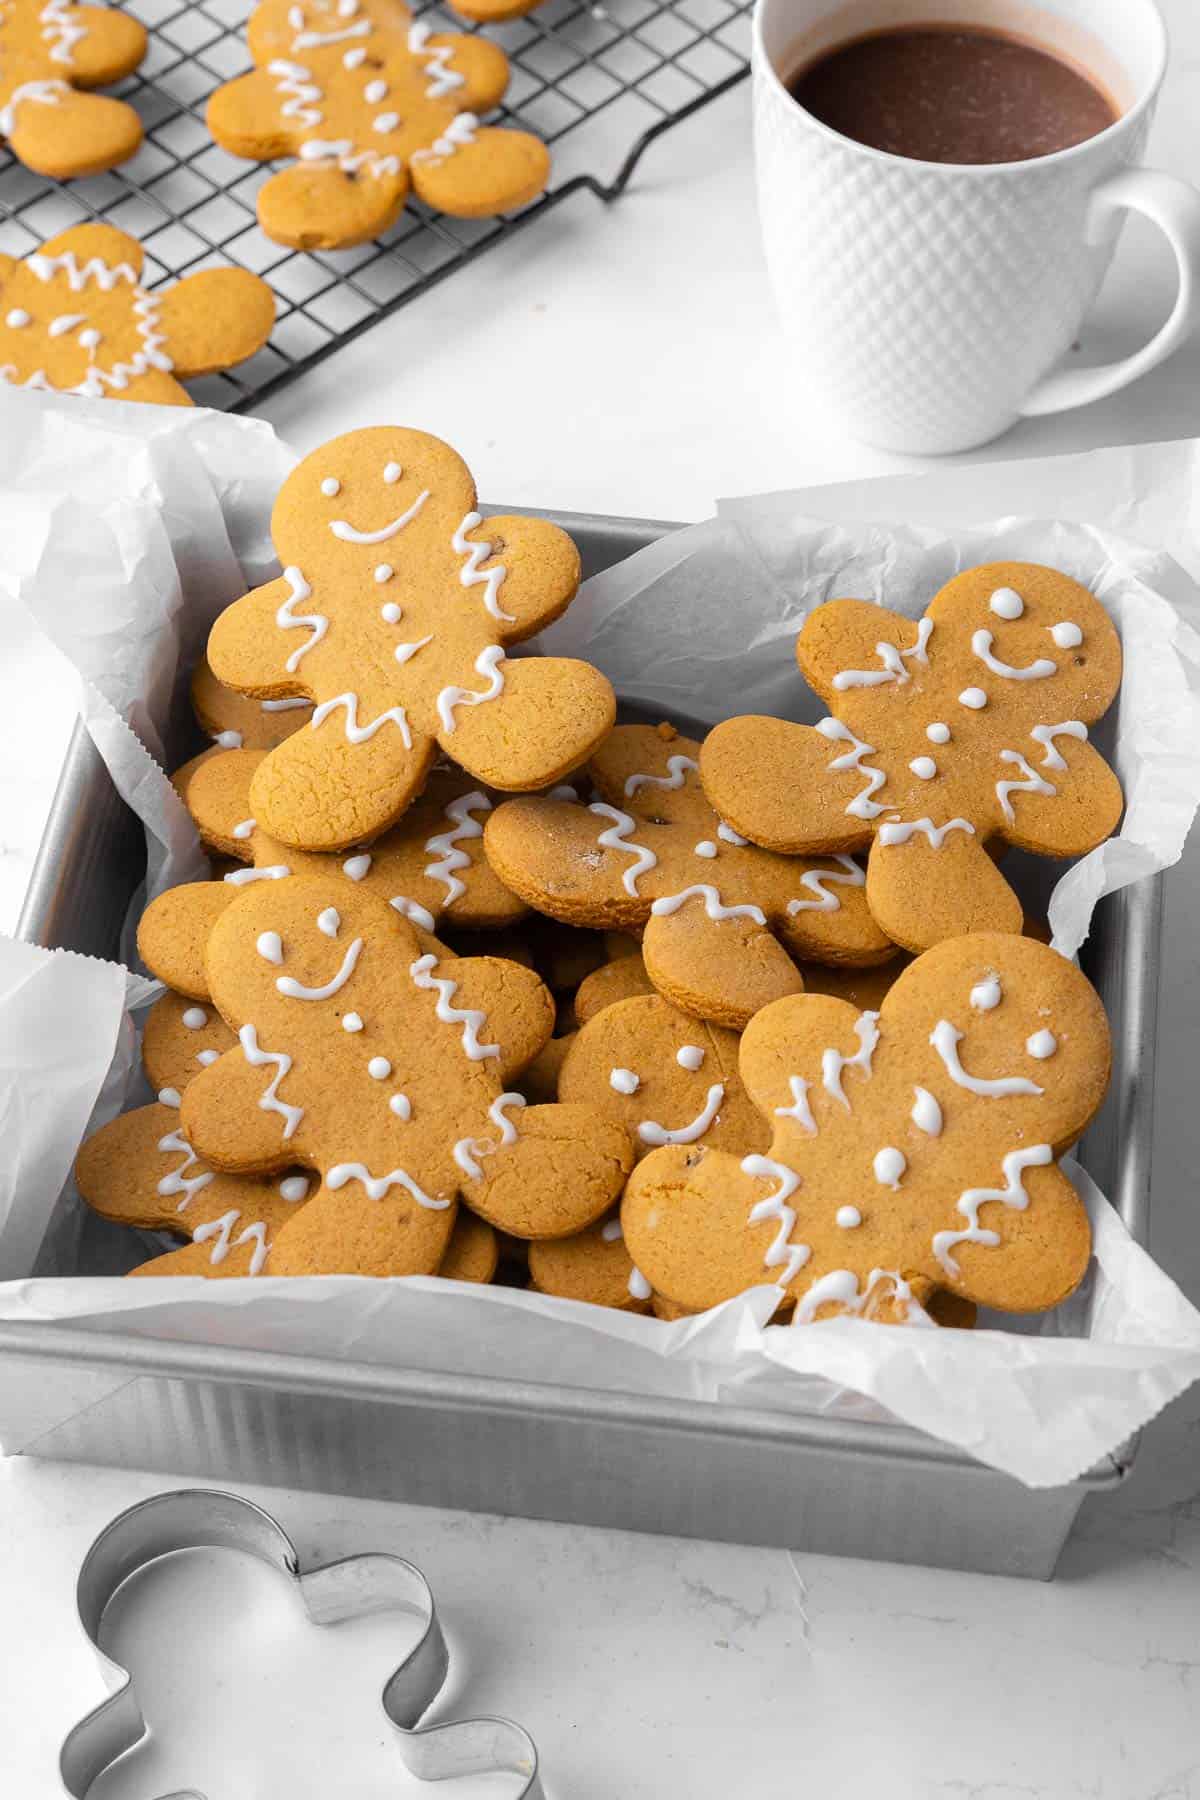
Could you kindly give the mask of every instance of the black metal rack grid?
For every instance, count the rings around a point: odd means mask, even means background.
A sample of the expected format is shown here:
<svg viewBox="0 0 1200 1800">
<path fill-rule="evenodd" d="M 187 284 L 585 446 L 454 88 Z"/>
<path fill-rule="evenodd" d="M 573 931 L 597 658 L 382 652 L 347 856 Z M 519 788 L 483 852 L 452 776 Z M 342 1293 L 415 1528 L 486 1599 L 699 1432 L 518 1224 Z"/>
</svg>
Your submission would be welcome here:
<svg viewBox="0 0 1200 1800">
<path fill-rule="evenodd" d="M 648 143 L 745 77 L 750 0 L 549 0 L 521 19 L 487 29 L 511 60 L 511 84 L 497 119 L 537 133 L 553 148 L 552 181 L 544 197 L 514 215 L 472 222 L 450 219 L 411 200 L 395 226 L 377 242 L 340 252 L 297 252 L 266 239 L 255 219 L 256 192 L 276 166 L 234 158 L 214 144 L 204 123 L 204 107 L 213 88 L 251 67 L 243 33 L 251 0 L 132 0 L 127 9 L 147 24 L 151 46 L 139 71 L 113 90 L 138 110 L 146 131 L 138 155 L 119 170 L 62 185 L 31 173 L 0 148 L 0 251 L 22 257 L 70 225 L 98 218 L 131 232 L 145 247 L 147 287 L 208 267 L 233 263 L 267 279 L 277 298 L 277 320 L 269 345 L 237 369 L 188 384 L 199 403 L 225 410 L 247 411 L 338 348 L 574 193 L 585 190 L 608 202 L 622 193 Z M 441 30 L 468 30 L 461 22 L 419 4 L 413 9 Z"/>
</svg>

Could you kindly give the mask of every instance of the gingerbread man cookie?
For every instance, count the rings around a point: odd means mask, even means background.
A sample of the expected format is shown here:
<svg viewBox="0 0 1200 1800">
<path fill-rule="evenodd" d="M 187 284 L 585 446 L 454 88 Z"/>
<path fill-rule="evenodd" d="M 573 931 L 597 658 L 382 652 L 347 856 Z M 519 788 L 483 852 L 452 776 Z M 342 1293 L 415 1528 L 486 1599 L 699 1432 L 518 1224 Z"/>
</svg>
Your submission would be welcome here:
<svg viewBox="0 0 1200 1800">
<path fill-rule="evenodd" d="M 436 1272 L 448 1248 L 460 1192 L 487 1222 L 525 1237 L 569 1235 L 603 1214 L 620 1192 L 633 1158 L 625 1132 L 581 1106 L 528 1107 L 510 1084 L 550 1036 L 553 1003 L 537 977 L 517 965 L 480 958 L 437 961 L 422 953 L 414 928 L 375 893 L 340 880 L 297 877 L 285 882 L 252 884 L 223 914 L 211 932 L 206 958 L 213 999 L 240 1044 L 192 1080 L 183 1094 L 182 1129 L 199 1156 L 216 1169 L 264 1173 L 296 1162 L 320 1175 L 320 1186 L 301 1214 L 279 1232 L 271 1257 L 275 1274 L 336 1272 L 380 1275 Z"/>
<path fill-rule="evenodd" d="M 650 1299 L 624 1245 L 620 1217 L 613 1215 L 568 1238 L 529 1245 L 530 1287 L 544 1294 L 639 1313 L 650 1312 Z"/>
<path fill-rule="evenodd" d="M 190 688 L 192 705 L 197 721 L 217 749 L 271 750 L 311 720 L 312 703 L 304 697 L 258 700 L 238 693 L 217 681 L 203 655 L 194 668 Z"/>
<path fill-rule="evenodd" d="M 866 908 L 864 871 L 846 855 L 804 860 L 763 851 L 729 828 L 714 812 L 699 784 L 699 745 L 667 727 L 625 726 L 615 729 L 589 765 L 603 800 L 586 806 L 550 797 L 523 798 L 500 805 L 485 827 L 485 847 L 499 877 L 533 906 L 565 922 L 607 928 L 645 926 L 643 952 L 647 973 L 660 993 L 686 1011 L 733 1027 L 744 1026 L 762 1004 L 803 987 L 792 956 L 858 965 L 884 961 L 896 952 Z"/>
<path fill-rule="evenodd" d="M 143 137 L 138 114 L 127 103 L 85 91 L 116 82 L 136 69 L 145 55 L 147 40 L 144 26 L 126 13 L 99 6 L 67 4 L 67 0 L 5 0 L 0 10 L 0 133 L 16 158 L 32 171 L 60 180 L 98 173 L 124 162 L 136 152 Z"/>
<path fill-rule="evenodd" d="M 834 1311 L 863 1312 L 882 1289 L 890 1306 L 902 1305 L 920 1281 L 1003 1311 L 1030 1312 L 1053 1306 L 1072 1292 L 1087 1268 L 1091 1239 L 1085 1206 L 1054 1160 L 1077 1138 L 1103 1102 L 1110 1066 L 1108 1027 L 1100 1000 L 1082 974 L 1052 949 L 1016 935 L 983 934 L 949 940 L 922 955 L 900 976 L 875 1015 L 822 995 L 793 996 L 762 1009 L 742 1037 L 739 1068 L 746 1090 L 773 1130 L 769 1151 L 744 1156 L 688 1145 L 657 1149 L 637 1164 L 620 1213 L 630 1255 L 654 1290 L 687 1307 L 706 1308 L 758 1283 L 771 1282 L 796 1300 L 797 1323 Z"/>
<path fill-rule="evenodd" d="M 395 427 L 351 432 L 307 456 L 284 484 L 273 512 L 272 533 L 285 565 L 284 576 L 242 598 L 216 620 L 207 653 L 218 680 L 261 699 L 303 694 L 317 702 L 309 725 L 272 751 L 254 776 L 250 810 L 263 828 L 289 846 L 333 851 L 368 842 L 396 820 L 421 790 L 438 748 L 485 785 L 507 790 L 544 787 L 586 759 L 612 726 L 616 706 L 610 683 L 587 663 L 550 657 L 506 658 L 506 647 L 524 641 L 566 610 L 578 587 L 580 564 L 574 543 L 551 523 L 517 516 L 480 519 L 471 475 L 455 452 L 434 437 Z"/>
<path fill-rule="evenodd" d="M 614 1002 L 585 1024 L 572 1040 L 558 1075 L 559 1099 L 590 1106 L 626 1129 L 640 1156 L 669 1144 L 702 1144 L 742 1152 L 766 1148 L 771 1134 L 745 1092 L 738 1071 L 737 1033 L 696 1020 L 655 993 Z"/>
<path fill-rule="evenodd" d="M 234 154 L 263 162 L 293 156 L 296 163 L 272 176 L 258 191 L 257 206 L 260 227 L 273 240 L 302 249 L 347 247 L 376 238 L 395 222 L 411 188 L 422 202 L 454 216 L 472 218 L 508 212 L 535 198 L 546 186 L 550 160 L 544 143 L 527 132 L 481 125 L 479 115 L 497 107 L 508 85 L 509 65 L 501 49 L 480 37 L 434 32 L 397 0 L 264 0 L 251 17 L 247 40 L 257 68 L 217 89 L 208 103 L 207 124 L 218 144 Z"/>
<path fill-rule="evenodd" d="M 191 1274 L 218 1277 L 262 1274 L 276 1234 L 316 1187 L 310 1176 L 296 1171 L 268 1176 L 221 1173 L 199 1158 L 181 1129 L 178 1094 L 167 1093 L 158 1103 L 127 1112 L 99 1129 L 83 1146 L 76 1161 L 76 1183 L 86 1204 L 107 1220 L 146 1230 L 164 1230 L 191 1238 L 188 1247 L 155 1258 L 130 1272 L 139 1275 Z"/>
<path fill-rule="evenodd" d="M 983 847 L 992 839 L 1055 858 L 1079 856 L 1105 840 L 1118 823 L 1123 801 L 1117 778 L 1087 741 L 1087 727 L 1105 714 L 1121 682 L 1121 645 L 1105 609 L 1085 588 L 1055 570 L 1025 563 L 996 563 L 969 569 L 946 584 L 917 623 L 863 601 L 836 600 L 814 609 L 797 639 L 797 658 L 808 681 L 832 712 L 814 728 L 763 717 L 732 718 L 710 732 L 701 755 L 701 775 L 710 800 L 736 828 L 757 843 L 792 853 L 870 849 L 866 898 L 886 934 L 914 952 L 961 932 L 1021 929 L 1021 904 Z"/>
<path fill-rule="evenodd" d="M 0 253 L 0 378 L 16 386 L 85 396 L 179 405 L 193 403 L 180 381 L 240 363 L 265 344 L 274 321 L 274 298 L 268 285 L 244 269 L 215 269 L 189 275 L 168 288 L 148 292 L 140 284 L 144 253 L 136 240 L 106 224 L 83 224 L 64 231 L 22 261 Z"/>
</svg>

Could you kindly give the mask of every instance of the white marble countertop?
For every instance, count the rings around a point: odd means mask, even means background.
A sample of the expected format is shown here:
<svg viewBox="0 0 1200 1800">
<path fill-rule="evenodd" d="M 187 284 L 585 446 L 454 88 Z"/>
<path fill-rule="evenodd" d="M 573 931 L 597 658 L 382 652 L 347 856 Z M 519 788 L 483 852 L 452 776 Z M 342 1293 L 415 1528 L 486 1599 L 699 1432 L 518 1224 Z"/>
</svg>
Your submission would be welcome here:
<svg viewBox="0 0 1200 1800">
<path fill-rule="evenodd" d="M 1197 1800 L 1200 1782 L 1200 1393 L 1184 1399 L 1147 1431 L 1133 1475 L 1118 1493 L 1088 1503 L 1051 1586 L 285 1493 L 265 1495 L 306 1552 L 394 1549 L 425 1567 L 464 1655 L 449 1709 L 511 1711 L 537 1736 L 555 1800 L 709 1799 L 752 1792 L 766 1800 L 800 1791 L 983 1800 Z M 514 503 L 685 519 L 704 515 L 716 495 L 868 475 L 906 465 L 849 443 L 805 405 L 771 315 L 757 241 L 743 88 L 657 144 L 625 199 L 608 211 L 583 195 L 349 347 L 265 409 L 298 450 L 354 425 L 398 419 L 442 433 L 468 455 L 484 494 Z M 12 1460 L 0 1464 L 0 1787 L 16 1799 L 57 1793 L 53 1764 L 63 1732 L 101 1693 L 98 1672 L 72 1614 L 76 1564 L 94 1533 L 121 1507 L 172 1484 L 167 1477 Z M 1192 1096 L 1200 1041 L 1199 859 L 1194 849 L 1168 878 L 1151 1247 L 1194 1299 L 1200 1299 L 1200 1233 L 1195 1216 L 1200 1117 Z M 315 1676 L 299 1669 L 283 1710 L 260 1662 L 239 1682 L 236 1645 L 201 1701 L 185 1666 L 152 1656 L 166 1699 L 209 1710 L 236 1745 L 243 1713 L 289 1744 L 289 1762 L 270 1791 L 230 1781 L 210 1796 L 330 1792 L 408 1794 L 383 1733 L 301 1735 Z M 49 797 L 69 703 L 28 699 L 34 666 L 10 658 L 0 678 L 7 727 L 0 745 L 0 922 L 12 923 Z M 1029 423 L 976 460 L 1200 433 L 1200 339 L 1137 387 L 1083 413 Z M 1170 306 L 1170 258 L 1149 229 L 1133 224 L 1079 354 L 1097 359 L 1124 353 L 1148 336 Z M 1175 54 L 1150 155 L 1156 164 L 1199 178 L 1200 14 L 1188 0 L 1169 0 Z M 378 1637 L 361 1645 L 361 1669 L 375 1680 L 387 1663 Z M 514 1784 L 475 1782 L 445 1796 L 509 1792 Z M 38 750 L 15 766 L 11 749 L 22 726 Z"/>
</svg>

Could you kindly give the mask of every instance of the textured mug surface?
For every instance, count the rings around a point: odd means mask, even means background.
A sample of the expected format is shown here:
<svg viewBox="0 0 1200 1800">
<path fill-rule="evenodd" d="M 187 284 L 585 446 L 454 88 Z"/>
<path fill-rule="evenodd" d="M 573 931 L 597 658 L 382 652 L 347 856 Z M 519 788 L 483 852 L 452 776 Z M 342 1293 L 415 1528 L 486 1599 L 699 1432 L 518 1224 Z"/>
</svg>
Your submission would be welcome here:
<svg viewBox="0 0 1200 1800">
<path fill-rule="evenodd" d="M 1124 208 L 1135 206 L 1156 216 L 1180 258 L 1180 311 L 1189 311 L 1195 244 L 1183 243 L 1190 222 L 1200 243 L 1200 200 L 1164 175 L 1139 178 L 1171 187 L 1170 201 L 1195 214 L 1179 228 L 1113 182 L 1142 157 L 1165 61 L 1165 35 L 1151 0 L 1050 0 L 1035 13 L 1070 34 L 1081 19 L 1104 39 L 1096 54 L 1123 113 L 1110 128 L 1069 150 L 1020 163 L 962 166 L 909 160 L 860 145 L 821 124 L 793 100 L 780 77 L 795 74 L 805 56 L 879 24 L 905 22 L 902 0 L 840 8 L 831 0 L 757 0 L 753 39 L 753 103 L 759 204 L 768 267 L 782 321 L 804 383 L 852 434 L 882 447 L 927 454 L 957 451 L 997 436 L 1025 412 L 1053 410 L 1110 392 L 1165 355 L 1189 323 L 1172 315 L 1172 338 L 1086 382 L 1075 376 L 1041 382 L 1074 341 L 1114 251 Z M 972 23 L 1030 22 L 1030 10 L 994 0 L 975 0 Z M 962 0 L 909 7 L 908 21 L 962 20 Z"/>
</svg>

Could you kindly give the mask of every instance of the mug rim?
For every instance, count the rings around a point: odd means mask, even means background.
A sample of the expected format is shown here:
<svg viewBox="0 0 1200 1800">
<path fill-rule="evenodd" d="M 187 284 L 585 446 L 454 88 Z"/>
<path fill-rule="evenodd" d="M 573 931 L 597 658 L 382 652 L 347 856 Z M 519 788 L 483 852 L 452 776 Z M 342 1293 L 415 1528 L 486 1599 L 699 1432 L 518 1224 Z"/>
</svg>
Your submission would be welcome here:
<svg viewBox="0 0 1200 1800">
<path fill-rule="evenodd" d="M 1043 166 L 1049 169 L 1095 149 L 1138 121 L 1155 101 L 1165 76 L 1169 47 L 1168 32 L 1156 0 L 1141 0 L 1156 33 L 1154 69 L 1142 95 L 1107 127 L 1092 136 L 1048 154 L 1002 162 L 970 163 L 945 162 L 905 156 L 865 144 L 832 128 L 803 106 L 787 88 L 765 47 L 762 22 L 768 5 L 781 4 L 784 0 L 755 0 L 752 19 L 752 43 L 759 65 L 787 104 L 795 108 L 806 124 L 831 141 L 884 164 L 912 170 L 958 176 L 982 177 Z"/>
</svg>

